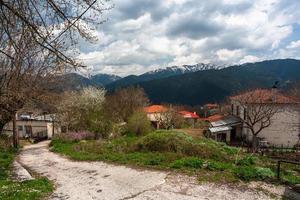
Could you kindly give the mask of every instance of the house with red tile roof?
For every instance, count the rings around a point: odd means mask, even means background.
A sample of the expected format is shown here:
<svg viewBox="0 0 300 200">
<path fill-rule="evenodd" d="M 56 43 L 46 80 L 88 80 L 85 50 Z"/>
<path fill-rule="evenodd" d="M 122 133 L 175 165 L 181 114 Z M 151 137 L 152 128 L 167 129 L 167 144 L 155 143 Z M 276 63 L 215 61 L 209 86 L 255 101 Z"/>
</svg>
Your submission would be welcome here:
<svg viewBox="0 0 300 200">
<path fill-rule="evenodd" d="M 177 112 L 177 113 L 184 118 L 189 119 L 199 119 L 200 117 L 195 113 L 197 112 L 182 111 L 181 111 Z"/>
<path fill-rule="evenodd" d="M 167 111 L 168 109 L 165 107 L 161 105 L 152 105 L 150 106 L 144 107 L 144 111 L 147 113 L 162 113 Z"/>
<path fill-rule="evenodd" d="M 195 124 L 200 117 L 195 113 L 197 112 L 184 111 L 186 110 L 177 112 L 177 114 L 183 118 L 184 118 L 184 120 L 190 124 L 194 129 L 195 125 Z"/>
<path fill-rule="evenodd" d="M 219 105 L 218 104 L 208 103 L 209 104 L 205 104 L 204 107 L 211 110 L 212 109 L 218 109 L 219 107 Z"/>
<path fill-rule="evenodd" d="M 149 106 L 143 108 L 144 111 L 147 115 L 148 118 L 151 122 L 154 127 L 158 129 L 160 128 L 161 122 L 165 117 L 165 115 L 164 115 L 168 110 L 169 109 L 164 106 L 160 105 L 153 105 Z"/>
</svg>

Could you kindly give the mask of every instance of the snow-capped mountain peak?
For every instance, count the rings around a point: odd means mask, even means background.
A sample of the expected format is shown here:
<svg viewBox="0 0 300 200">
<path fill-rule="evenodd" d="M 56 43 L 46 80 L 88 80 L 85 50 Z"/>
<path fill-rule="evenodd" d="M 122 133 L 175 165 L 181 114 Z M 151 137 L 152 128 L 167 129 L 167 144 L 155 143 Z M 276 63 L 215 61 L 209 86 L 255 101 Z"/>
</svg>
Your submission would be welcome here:
<svg viewBox="0 0 300 200">
<path fill-rule="evenodd" d="M 198 71 L 208 70 L 215 69 L 217 70 L 223 68 L 223 67 L 212 64 L 210 64 L 198 63 L 200 64 L 190 65 L 174 66 L 158 69 L 151 71 L 150 71 L 144 74 L 149 74 L 166 73 L 176 73 L 181 74 L 190 73 Z"/>
</svg>

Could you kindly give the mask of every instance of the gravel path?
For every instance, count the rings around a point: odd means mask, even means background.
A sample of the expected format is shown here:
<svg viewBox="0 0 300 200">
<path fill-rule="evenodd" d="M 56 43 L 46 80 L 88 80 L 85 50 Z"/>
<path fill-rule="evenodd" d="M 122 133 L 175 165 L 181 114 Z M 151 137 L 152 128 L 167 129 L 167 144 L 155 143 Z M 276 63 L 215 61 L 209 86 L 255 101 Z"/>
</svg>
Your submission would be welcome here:
<svg viewBox="0 0 300 200">
<path fill-rule="evenodd" d="M 42 143 L 26 146 L 20 154 L 18 159 L 21 164 L 55 182 L 56 188 L 54 192 L 49 198 L 55 200 L 74 199 L 88 200 L 92 199 L 111 200 L 131 199 L 140 200 L 163 199 L 178 200 L 225 199 L 253 200 L 256 199 L 271 199 L 264 192 L 247 189 L 233 188 L 225 185 L 221 186 L 217 186 L 213 184 L 203 184 L 199 185 L 193 178 L 185 176 L 170 174 L 163 172 L 144 170 L 137 170 L 123 166 L 119 166 L 108 164 L 101 162 L 78 162 L 69 160 L 51 152 L 48 149 L 49 142 L 42 142 Z"/>
</svg>

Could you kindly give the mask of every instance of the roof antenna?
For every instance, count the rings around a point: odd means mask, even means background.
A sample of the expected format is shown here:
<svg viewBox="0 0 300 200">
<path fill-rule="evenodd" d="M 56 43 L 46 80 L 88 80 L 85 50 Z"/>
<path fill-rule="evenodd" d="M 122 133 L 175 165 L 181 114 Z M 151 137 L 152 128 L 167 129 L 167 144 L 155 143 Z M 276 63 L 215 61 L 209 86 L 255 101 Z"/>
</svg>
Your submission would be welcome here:
<svg viewBox="0 0 300 200">
<path fill-rule="evenodd" d="M 279 85 L 279 81 L 275 81 L 274 86 L 273 84 L 272 89 L 278 89 Z"/>
<path fill-rule="evenodd" d="M 272 98 L 272 102 L 276 102 L 277 98 L 276 100 L 276 96 L 278 89 L 279 81 L 275 81 L 274 85 L 272 87 L 271 92 Z"/>
</svg>

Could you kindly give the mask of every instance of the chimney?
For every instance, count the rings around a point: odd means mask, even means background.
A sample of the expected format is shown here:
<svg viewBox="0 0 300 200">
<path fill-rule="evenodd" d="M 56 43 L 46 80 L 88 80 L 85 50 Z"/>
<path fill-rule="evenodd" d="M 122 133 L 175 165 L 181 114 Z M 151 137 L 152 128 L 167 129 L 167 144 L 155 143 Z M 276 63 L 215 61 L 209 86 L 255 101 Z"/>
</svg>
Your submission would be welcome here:
<svg viewBox="0 0 300 200">
<path fill-rule="evenodd" d="M 272 102 L 276 102 L 277 99 L 276 98 L 278 91 L 278 87 L 279 81 L 276 81 L 272 87 L 271 90 L 271 96 Z"/>
</svg>

